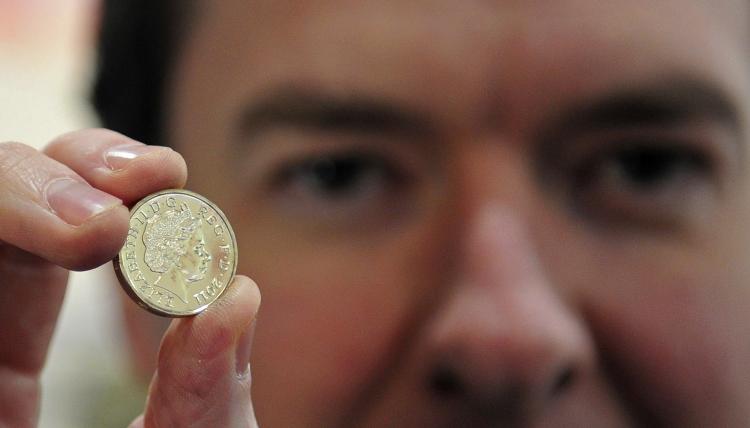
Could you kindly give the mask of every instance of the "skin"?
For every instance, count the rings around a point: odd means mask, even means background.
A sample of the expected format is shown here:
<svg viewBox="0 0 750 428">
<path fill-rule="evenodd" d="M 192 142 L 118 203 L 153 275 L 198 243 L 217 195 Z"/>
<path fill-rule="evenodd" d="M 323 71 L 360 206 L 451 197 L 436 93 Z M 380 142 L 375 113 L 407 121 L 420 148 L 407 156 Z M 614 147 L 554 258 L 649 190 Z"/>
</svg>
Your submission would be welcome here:
<svg viewBox="0 0 750 428">
<path fill-rule="evenodd" d="M 199 316 L 173 322 L 162 343 L 145 413 L 133 426 L 255 426 L 247 364 L 252 340 L 252 402 L 263 426 L 747 426 L 750 418 L 750 301 L 746 218 L 750 213 L 746 156 L 750 117 L 749 6 L 742 0 L 451 2 L 359 1 L 257 2 L 203 1 L 176 69 L 167 126 L 173 146 L 190 166 L 190 188 L 217 202 L 232 221 L 241 250 L 239 272 L 249 272 L 264 288 L 259 328 L 253 333 L 260 297 L 254 284 L 241 275 L 220 302 Z M 1 420 L 11 426 L 33 426 L 39 374 L 64 288 L 66 268 L 89 268 L 110 260 L 124 240 L 127 205 L 153 190 L 184 185 L 186 165 L 174 151 L 146 148 L 119 169 L 104 161 L 108 148 L 137 143 L 104 130 L 92 130 L 64 136 L 40 154 L 22 145 L 0 145 L 0 250 L 0 310 L 0 404 Z M 85 179 L 92 186 L 118 198 L 90 217 L 78 209 L 50 210 L 47 183 L 62 175 Z M 74 226 L 59 219 L 62 212 L 76 220 Z"/>
<path fill-rule="evenodd" d="M 106 130 L 83 130 L 64 135 L 54 140 L 41 152 L 17 142 L 0 144 L 0 273 L 0 320 L 3 326 L 0 330 L 0 426 L 36 427 L 40 392 L 39 378 L 63 298 L 69 270 L 85 270 L 111 261 L 123 244 L 128 225 L 127 206 L 157 190 L 183 186 L 186 178 L 185 162 L 181 156 L 170 149 L 145 146 L 122 135 Z M 210 423 L 231 426 L 241 419 L 246 427 L 254 418 L 248 395 L 250 379 L 247 370 L 253 322 L 260 300 L 257 286 L 246 277 L 238 276 L 220 304 L 195 317 L 174 321 L 165 335 L 164 344 L 159 353 L 159 374 L 155 375 L 145 414 L 133 426 L 163 426 L 165 422 L 176 423 L 197 413 L 211 415 Z M 207 411 L 211 403 L 195 398 L 202 394 L 225 399 L 224 408 Z M 210 388 L 194 375 L 199 368 L 212 374 Z M 226 400 L 227 393 L 242 399 Z"/>
<path fill-rule="evenodd" d="M 264 298 L 253 358 L 255 406 L 263 426 L 513 426 L 624 426 L 637 423 L 672 426 L 747 426 L 750 414 L 750 293 L 747 268 L 747 176 L 745 172 L 749 90 L 747 3 L 742 1 L 593 1 L 525 2 L 377 1 L 248 2 L 204 1 L 176 74 L 172 100 L 171 143 L 190 164 L 190 187 L 216 201 L 234 222 L 241 248 L 240 271 L 250 273 L 262 286 Z M 658 121 L 643 98 L 658 93 L 676 110 L 689 109 L 700 85 L 722 93 L 736 116 L 732 121 L 706 111 Z M 339 194 L 312 172 L 289 172 L 329 156 L 344 157 L 381 160 L 396 173 L 364 166 L 342 183 Z M 622 155 L 633 142 L 645 144 L 644 153 L 673 146 L 672 162 L 639 188 L 637 174 L 622 173 Z M 277 110 L 321 110 L 323 102 L 370 103 L 365 125 L 281 113 Z M 620 108 L 604 122 L 593 121 L 585 111 L 627 93 L 650 120 L 631 120 Z M 454 369 L 461 384 L 458 392 L 440 394 L 430 383 L 441 365 Z M 374 120 L 371 103 L 410 118 L 391 128 Z M 712 164 L 710 168 L 678 161 L 692 151 Z M 576 174 L 591 174 L 585 185 Z"/>
</svg>

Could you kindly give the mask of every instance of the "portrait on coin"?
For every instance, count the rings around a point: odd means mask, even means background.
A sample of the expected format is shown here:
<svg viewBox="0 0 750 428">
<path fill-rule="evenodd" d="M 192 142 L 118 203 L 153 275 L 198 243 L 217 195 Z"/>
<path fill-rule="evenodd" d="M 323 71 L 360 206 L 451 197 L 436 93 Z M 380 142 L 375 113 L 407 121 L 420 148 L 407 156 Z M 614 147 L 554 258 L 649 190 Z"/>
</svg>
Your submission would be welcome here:
<svg viewBox="0 0 750 428">
<path fill-rule="evenodd" d="M 144 261 L 147 267 L 152 271 L 160 275 L 153 285 L 167 290 L 186 304 L 189 296 L 188 289 L 190 285 L 205 278 L 212 257 L 206 250 L 201 218 L 194 216 L 187 205 L 183 203 L 177 207 L 155 215 L 148 220 L 143 235 L 143 242 L 145 246 Z"/>
</svg>

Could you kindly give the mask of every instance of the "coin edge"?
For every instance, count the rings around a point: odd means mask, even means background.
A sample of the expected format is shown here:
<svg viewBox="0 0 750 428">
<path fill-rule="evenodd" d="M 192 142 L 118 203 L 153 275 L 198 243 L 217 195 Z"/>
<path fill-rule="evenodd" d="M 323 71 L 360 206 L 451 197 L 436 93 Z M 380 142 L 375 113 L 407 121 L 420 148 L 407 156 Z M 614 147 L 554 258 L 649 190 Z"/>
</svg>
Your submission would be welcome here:
<svg viewBox="0 0 750 428">
<path fill-rule="evenodd" d="M 218 294 L 214 300 L 200 307 L 188 312 L 171 312 L 158 307 L 152 306 L 137 294 L 131 285 L 123 271 L 122 260 L 120 256 L 125 247 L 125 243 L 112 261 L 114 270 L 121 286 L 129 297 L 140 307 L 156 315 L 169 318 L 181 318 L 194 316 L 202 312 L 219 299 L 223 295 L 234 280 L 236 274 L 238 259 L 238 247 L 234 231 L 226 215 L 216 204 L 200 194 L 184 189 L 168 189 L 153 193 L 143 197 L 129 210 L 128 226 L 133 215 L 139 208 L 153 199 L 166 194 L 178 193 L 195 198 L 209 205 L 221 218 L 228 229 L 229 234 L 231 238 L 234 250 L 233 265 L 232 271 L 226 286 Z"/>
</svg>

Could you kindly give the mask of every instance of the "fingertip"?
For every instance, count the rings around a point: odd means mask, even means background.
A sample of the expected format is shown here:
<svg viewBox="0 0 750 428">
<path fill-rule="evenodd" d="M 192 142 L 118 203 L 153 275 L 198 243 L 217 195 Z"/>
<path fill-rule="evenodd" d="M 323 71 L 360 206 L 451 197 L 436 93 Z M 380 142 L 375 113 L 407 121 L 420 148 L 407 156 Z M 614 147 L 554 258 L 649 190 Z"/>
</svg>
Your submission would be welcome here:
<svg viewBox="0 0 750 428">
<path fill-rule="evenodd" d="M 177 319 L 172 322 L 165 336 L 159 358 L 161 363 L 170 359 L 173 352 L 189 353 L 193 355 L 195 359 L 208 360 L 215 358 L 229 351 L 245 332 L 256 317 L 260 302 L 260 294 L 257 286 L 254 281 L 244 276 L 236 276 L 232 283 L 218 300 L 201 313 L 192 317 Z"/>
<path fill-rule="evenodd" d="M 187 166 L 181 155 L 168 147 L 147 145 L 117 132 L 105 129 L 86 129 L 61 135 L 47 145 L 43 151 L 49 157 L 65 165 L 83 178 L 94 187 L 119 198 L 129 205 L 147 195 L 163 189 L 184 187 L 187 180 Z"/>
<path fill-rule="evenodd" d="M 167 147 L 149 146 L 153 150 L 130 161 L 125 168 L 112 172 L 107 180 L 102 180 L 101 185 L 106 186 L 119 196 L 129 205 L 147 195 L 160 190 L 174 188 L 183 188 L 187 180 L 187 168 L 185 160 L 179 153 Z"/>
<path fill-rule="evenodd" d="M 198 339 L 202 339 L 200 345 L 195 348 L 199 350 L 219 349 L 221 347 L 214 344 L 208 345 L 208 343 L 220 340 L 224 346 L 226 339 L 231 338 L 231 342 L 237 342 L 239 338 L 256 318 L 260 303 L 260 293 L 256 283 L 246 276 L 236 276 L 221 297 L 203 312 L 194 317 L 192 334 Z"/>
<path fill-rule="evenodd" d="M 247 322 L 241 332 L 236 344 L 235 357 L 235 371 L 238 379 L 249 382 L 249 377 L 250 369 L 249 364 L 253 346 L 256 326 L 257 315 L 261 301 L 261 297 L 259 289 L 256 283 L 251 279 L 244 276 L 237 276 L 234 281 L 232 287 L 236 289 L 237 297 L 237 305 L 242 311 L 246 311 L 249 315 L 246 320 Z"/>
<path fill-rule="evenodd" d="M 260 294 L 256 284 L 247 277 L 237 276 L 218 301 L 196 316 L 174 320 L 164 338 L 159 354 L 157 372 L 151 387 L 145 420 L 158 425 L 156 421 L 168 421 L 177 427 L 185 425 L 199 415 L 206 421 L 212 421 L 211 426 L 229 426 L 228 421 L 235 421 L 239 418 L 246 422 L 254 419 L 250 397 L 250 379 L 242 369 L 242 363 L 248 359 L 244 354 L 249 351 L 252 341 L 252 326 L 260 301 Z"/>
<path fill-rule="evenodd" d="M 56 137 L 43 148 L 42 152 L 55 159 L 64 158 L 72 154 L 80 156 L 79 147 L 83 144 L 93 143 L 104 146 L 111 146 L 135 144 L 141 144 L 141 143 L 125 135 L 118 132 L 103 128 L 90 128 L 72 131 L 62 134 Z M 86 154 L 87 150 L 82 154 Z"/>
<path fill-rule="evenodd" d="M 227 299 L 227 304 L 234 304 L 247 313 L 252 313 L 252 318 L 254 319 L 259 309 L 261 302 L 261 295 L 260 290 L 256 282 L 247 276 L 241 275 L 236 275 L 226 293 L 230 293 L 228 297 L 221 296 Z"/>
</svg>

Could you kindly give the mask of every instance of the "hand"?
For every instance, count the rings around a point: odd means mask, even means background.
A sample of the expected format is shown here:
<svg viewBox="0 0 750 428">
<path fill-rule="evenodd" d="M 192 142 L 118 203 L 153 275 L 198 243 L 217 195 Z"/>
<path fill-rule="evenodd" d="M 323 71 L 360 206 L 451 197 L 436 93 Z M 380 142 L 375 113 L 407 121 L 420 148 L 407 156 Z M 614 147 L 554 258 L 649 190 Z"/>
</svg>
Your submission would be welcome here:
<svg viewBox="0 0 750 428">
<path fill-rule="evenodd" d="M 69 270 L 85 270 L 109 262 L 121 248 L 128 228 L 128 205 L 155 191 L 183 186 L 187 177 L 183 158 L 170 149 L 146 146 L 114 132 L 103 130 L 86 130 L 67 134 L 50 143 L 42 152 L 18 143 L 0 143 L 0 426 L 31 427 L 36 425 L 40 391 L 39 380 L 64 294 Z M 182 426 L 180 417 L 191 415 L 190 424 L 212 426 L 214 421 L 229 421 L 241 411 L 245 427 L 253 421 L 249 398 L 249 376 L 237 378 L 235 369 L 221 362 L 230 358 L 228 349 L 236 346 L 238 333 L 250 325 L 259 304 L 258 288 L 244 277 L 226 291 L 227 297 L 203 316 L 176 321 L 166 335 L 159 361 L 159 374 L 155 376 L 145 416 L 145 426 Z M 222 391 L 225 402 L 219 407 L 213 400 L 220 392 L 203 393 L 229 380 L 230 372 L 236 381 L 236 387 Z M 189 369 L 190 364 L 196 364 L 196 358 L 204 360 L 203 371 Z"/>
<path fill-rule="evenodd" d="M 145 414 L 134 421 L 130 428 L 155 427 L 257 427 L 250 397 L 250 382 L 249 359 L 260 295 L 257 287 L 248 277 L 238 276 L 219 300 L 203 312 L 193 317 L 174 320 L 165 334 L 159 353 L 157 369 L 151 383 Z"/>
</svg>

